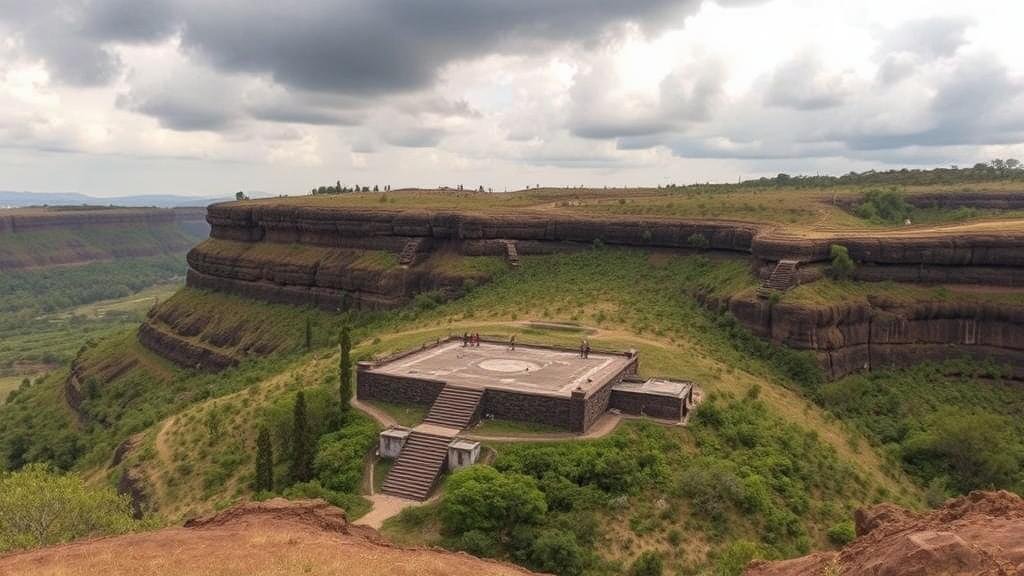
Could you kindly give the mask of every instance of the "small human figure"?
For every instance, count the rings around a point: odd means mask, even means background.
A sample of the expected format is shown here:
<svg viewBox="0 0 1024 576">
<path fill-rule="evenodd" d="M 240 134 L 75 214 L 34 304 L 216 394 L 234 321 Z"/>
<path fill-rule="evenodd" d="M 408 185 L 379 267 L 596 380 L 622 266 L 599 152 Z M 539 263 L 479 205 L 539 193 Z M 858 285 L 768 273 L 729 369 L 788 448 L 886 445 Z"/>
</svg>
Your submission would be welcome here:
<svg viewBox="0 0 1024 576">
<path fill-rule="evenodd" d="M 584 340 L 584 349 L 583 358 L 588 360 L 591 349 L 591 348 L 590 344 L 588 340 Z"/>
<path fill-rule="evenodd" d="M 515 351 L 516 342 L 516 338 L 515 334 L 514 334 L 510 336 L 509 343 L 509 350 L 514 351 Z"/>
<path fill-rule="evenodd" d="M 468 332 L 464 332 L 462 339 L 463 343 L 463 347 L 466 347 L 470 345 L 470 337 Z"/>
<path fill-rule="evenodd" d="M 585 351 L 586 341 L 582 339 L 580 344 L 579 351 L 579 356 L 581 359 L 585 357 Z"/>
<path fill-rule="evenodd" d="M 478 347 L 480 346 L 480 336 L 478 332 L 477 331 L 474 335 L 475 346 Z"/>
</svg>

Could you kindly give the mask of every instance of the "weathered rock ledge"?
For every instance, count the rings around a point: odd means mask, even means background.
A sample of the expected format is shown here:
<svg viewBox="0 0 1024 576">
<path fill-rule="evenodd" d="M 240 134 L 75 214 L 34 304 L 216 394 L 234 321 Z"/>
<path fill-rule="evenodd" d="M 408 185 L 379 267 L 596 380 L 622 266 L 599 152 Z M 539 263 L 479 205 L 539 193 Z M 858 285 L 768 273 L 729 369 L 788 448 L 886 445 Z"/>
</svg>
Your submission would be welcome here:
<svg viewBox="0 0 1024 576">
<path fill-rule="evenodd" d="M 994 302 L 901 302 L 870 296 L 866 302 L 842 302 L 827 306 L 760 299 L 752 294 L 744 294 L 728 300 L 728 309 L 737 320 L 755 334 L 791 348 L 814 351 L 828 377 L 839 378 L 856 371 L 907 366 L 925 361 L 940 361 L 964 355 L 980 360 L 990 360 L 1010 367 L 1014 378 L 1024 379 L 1024 306 Z"/>
<path fill-rule="evenodd" d="M 923 513 L 916 513 L 891 504 L 883 504 L 867 509 L 858 510 L 855 517 L 857 538 L 839 552 L 821 552 L 800 558 L 773 562 L 754 562 L 745 572 L 745 576 L 820 576 L 824 574 L 839 574 L 847 576 L 1018 576 L 1024 573 L 1024 499 L 1009 491 L 977 492 L 950 501 L 938 509 Z"/>
</svg>

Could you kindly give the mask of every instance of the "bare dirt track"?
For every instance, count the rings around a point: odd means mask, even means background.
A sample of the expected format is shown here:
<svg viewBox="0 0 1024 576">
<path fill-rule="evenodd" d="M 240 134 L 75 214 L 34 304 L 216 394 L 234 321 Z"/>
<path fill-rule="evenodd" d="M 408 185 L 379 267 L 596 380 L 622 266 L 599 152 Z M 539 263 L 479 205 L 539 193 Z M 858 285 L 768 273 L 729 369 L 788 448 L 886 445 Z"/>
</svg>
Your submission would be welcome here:
<svg viewBox="0 0 1024 576">
<path fill-rule="evenodd" d="M 510 565 L 478 559 L 468 555 L 431 549 L 403 549 L 384 543 L 373 529 L 349 525 L 341 510 L 319 500 L 289 502 L 281 498 L 261 503 L 242 504 L 212 516 L 192 521 L 181 527 L 124 536 L 91 540 L 0 557 L 0 575 L 37 576 L 207 576 L 281 576 L 297 574 L 319 576 L 524 576 L 532 573 Z"/>
</svg>

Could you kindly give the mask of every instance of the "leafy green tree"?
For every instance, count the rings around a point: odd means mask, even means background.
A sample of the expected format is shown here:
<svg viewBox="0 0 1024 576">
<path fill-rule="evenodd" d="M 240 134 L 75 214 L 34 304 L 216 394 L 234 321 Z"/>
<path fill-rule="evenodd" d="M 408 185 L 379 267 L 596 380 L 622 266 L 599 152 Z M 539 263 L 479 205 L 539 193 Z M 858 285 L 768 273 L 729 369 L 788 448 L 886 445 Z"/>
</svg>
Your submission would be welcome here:
<svg viewBox="0 0 1024 576">
<path fill-rule="evenodd" d="M 307 419 L 305 395 L 303 391 L 298 391 L 293 409 L 292 430 L 292 447 L 290 469 L 290 478 L 292 482 L 307 482 L 313 478 L 313 457 Z"/>
<path fill-rule="evenodd" d="M 135 528 L 137 523 L 132 517 L 129 497 L 118 495 L 112 488 L 92 488 L 76 475 L 62 475 L 41 464 L 30 464 L 19 472 L 0 474 L 0 554 L 15 550 L 56 544 L 87 536 L 125 533 Z"/>
<path fill-rule="evenodd" d="M 342 330 L 339 340 L 340 353 L 339 368 L 339 389 L 340 411 L 343 416 L 347 414 L 349 410 L 349 403 L 352 396 L 352 381 L 351 341 L 349 327 L 345 326 Z"/>
<path fill-rule="evenodd" d="M 529 558 L 532 568 L 540 571 L 553 573 L 562 576 L 576 576 L 582 573 L 584 566 L 584 553 L 573 533 L 556 529 L 544 529 L 537 537 L 531 546 Z"/>
<path fill-rule="evenodd" d="M 265 426 L 261 426 L 257 440 L 256 471 L 256 483 L 255 488 L 257 492 L 269 492 L 273 491 L 273 450 L 269 429 Z"/>
<path fill-rule="evenodd" d="M 833 277 L 840 280 L 846 280 L 852 275 L 856 267 L 856 265 L 849 255 L 848 249 L 845 246 L 833 244 L 830 248 L 831 263 L 830 272 Z"/>
<path fill-rule="evenodd" d="M 538 488 L 534 479 L 524 475 L 511 473 L 503 474 L 489 466 L 473 466 L 455 472 L 448 482 L 444 499 L 441 506 L 441 519 L 443 528 L 448 534 L 457 535 L 474 530 L 495 534 L 501 540 L 507 540 L 513 527 L 535 525 L 541 521 L 547 511 L 547 504 L 543 493 Z"/>
</svg>

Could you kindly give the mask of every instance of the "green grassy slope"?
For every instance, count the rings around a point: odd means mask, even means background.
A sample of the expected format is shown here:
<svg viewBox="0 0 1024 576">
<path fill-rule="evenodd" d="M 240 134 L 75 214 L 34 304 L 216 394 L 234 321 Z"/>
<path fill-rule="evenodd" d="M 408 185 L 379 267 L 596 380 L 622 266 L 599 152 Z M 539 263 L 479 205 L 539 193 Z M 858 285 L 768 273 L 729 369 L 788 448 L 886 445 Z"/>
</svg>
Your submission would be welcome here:
<svg viewBox="0 0 1024 576">
<path fill-rule="evenodd" d="M 525 341 L 575 345 L 584 333 L 598 347 L 639 350 L 641 373 L 695 378 L 713 398 L 708 420 L 700 419 L 690 429 L 628 425 L 605 443 L 625 444 L 627 458 L 645 457 L 632 452 L 632 445 L 663 447 L 658 474 L 627 489 L 602 491 L 614 503 L 589 541 L 578 535 L 591 557 L 591 570 L 613 570 L 630 562 L 641 550 L 656 549 L 680 567 L 712 566 L 736 549 L 744 554 L 787 555 L 826 543 L 828 530 L 855 505 L 887 498 L 913 504 L 920 501 L 920 489 L 869 447 L 859 434 L 838 423 L 795 391 L 816 383 L 808 357 L 767 347 L 753 349 L 728 320 L 707 311 L 693 297 L 696 292 L 728 293 L 755 285 L 745 261 L 602 248 L 575 254 L 523 257 L 521 269 L 501 273 L 490 284 L 474 288 L 464 299 L 442 304 L 424 298 L 401 310 L 342 316 L 185 289 L 164 305 L 208 320 L 206 328 L 214 333 L 238 331 L 254 346 L 260 339 L 277 339 L 277 353 L 265 360 L 245 359 L 238 368 L 211 377 L 170 366 L 139 347 L 128 332 L 90 347 L 79 359 L 86 372 L 116 376 L 97 387 L 83 406 L 85 424 L 76 426 L 61 403 L 58 377 L 31 388 L 31 393 L 0 409 L 0 421 L 11 421 L 28 437 L 31 457 L 44 457 L 65 448 L 72 438 L 76 448 L 72 461 L 59 461 L 99 479 L 116 480 L 126 466 L 145 478 L 153 509 L 171 520 L 211 510 L 251 495 L 252 447 L 260 421 L 282 428 L 297 389 L 328 405 L 337 381 L 336 354 L 333 351 L 341 321 L 355 325 L 356 358 L 383 354 L 466 329 L 500 337 L 515 332 Z M 708 498 L 681 487 L 708 465 L 722 475 L 704 483 L 713 486 L 725 479 L 746 487 L 732 495 L 713 523 L 705 522 L 702 504 Z M 365 505 L 353 497 L 352 470 L 319 469 L 316 484 L 285 490 L 285 494 L 324 494 L 358 511 Z M 358 423 L 321 425 L 353 436 L 325 446 L 354 455 L 369 447 Z M 109 454 L 120 443 L 132 437 L 135 447 L 122 464 L 109 469 Z M 279 433 L 274 445 L 279 458 L 279 479 L 287 484 L 288 443 Z M 512 458 L 530 458 L 528 447 L 496 447 L 499 467 Z M 305 322 L 309 318 L 313 332 L 313 351 L 303 349 Z M 663 494 L 672 514 L 648 507 Z M 0 431 L 0 449 L 10 454 L 12 435 Z M 547 517 L 541 528 L 552 528 L 573 516 Z M 42 407 L 51 412 L 42 419 L 30 415 Z M 601 546 L 607 539 L 629 543 L 621 546 Z M 576 330 L 544 323 L 576 323 Z M 543 448 L 575 451 L 572 444 Z M 675 551 L 686 548 L 699 552 L 682 556 Z M 579 509 L 585 521 L 595 509 Z M 361 467 L 361 458 L 351 455 L 349 462 Z"/>
</svg>

